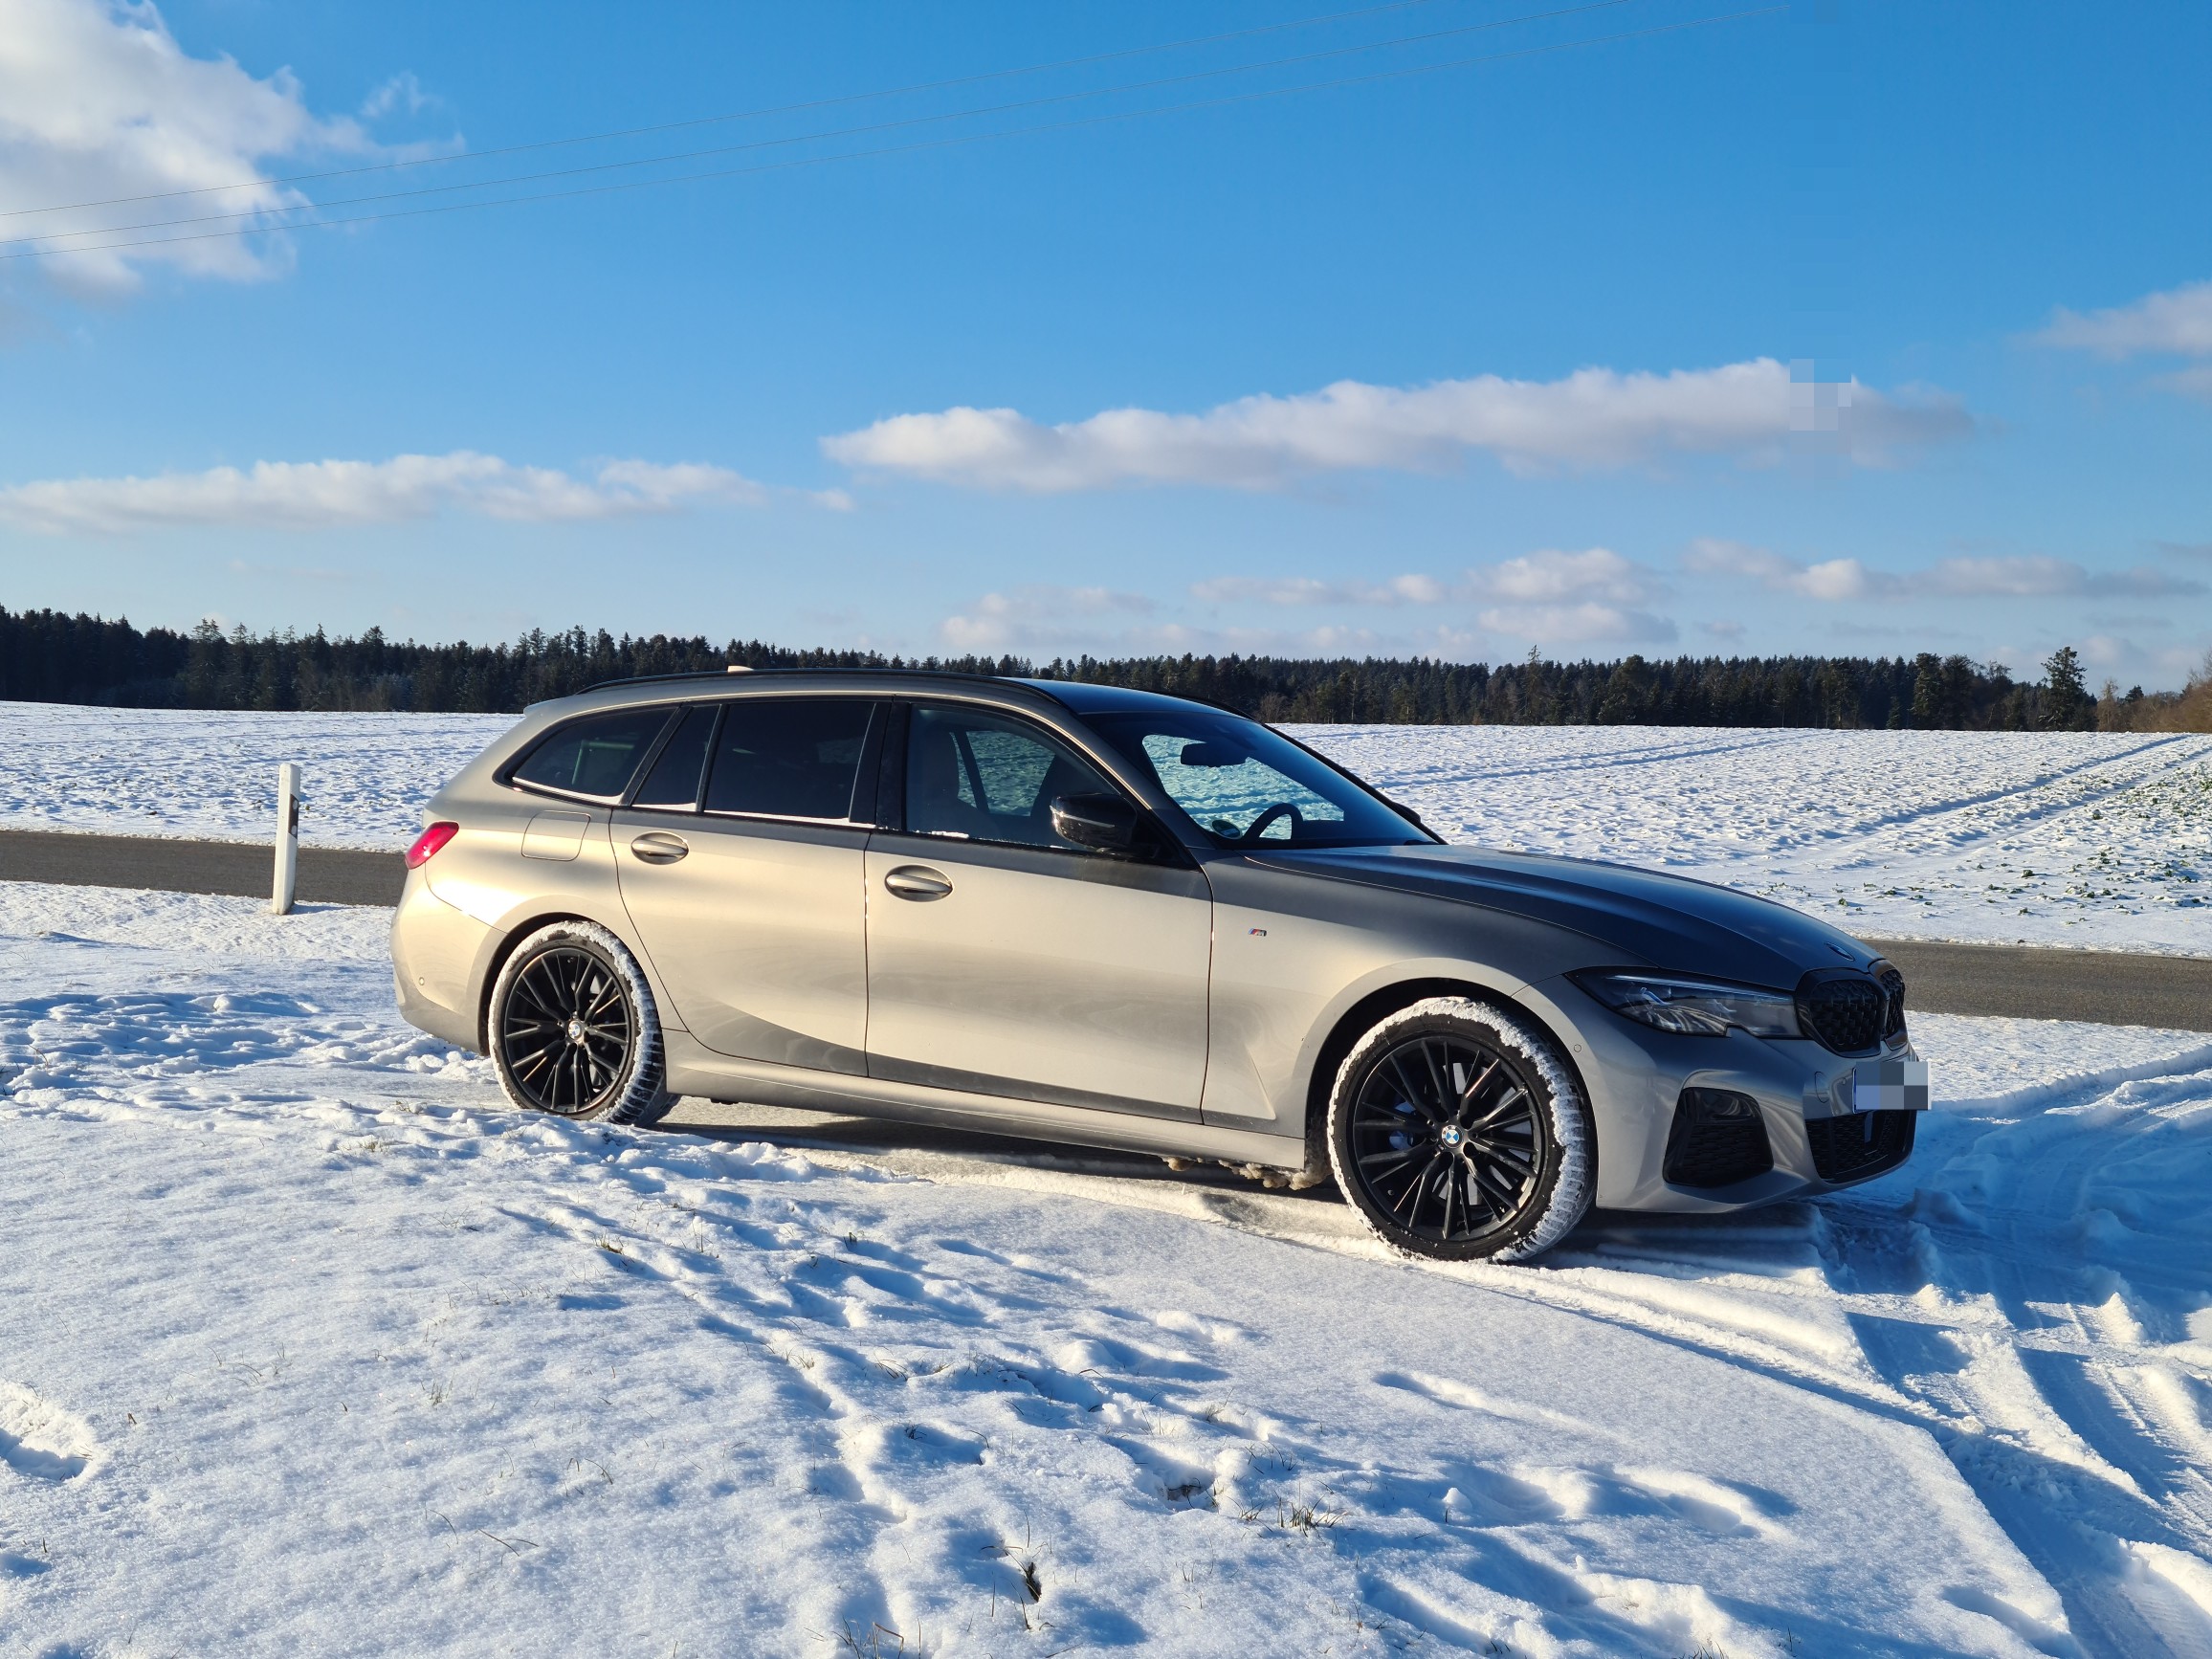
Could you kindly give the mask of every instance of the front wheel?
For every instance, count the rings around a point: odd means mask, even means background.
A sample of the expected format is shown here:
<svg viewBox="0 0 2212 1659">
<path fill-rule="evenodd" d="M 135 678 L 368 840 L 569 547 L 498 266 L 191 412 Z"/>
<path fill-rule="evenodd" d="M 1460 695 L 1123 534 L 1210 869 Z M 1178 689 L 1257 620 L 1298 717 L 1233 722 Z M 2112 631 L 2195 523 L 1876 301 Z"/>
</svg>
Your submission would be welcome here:
<svg viewBox="0 0 2212 1659">
<path fill-rule="evenodd" d="M 638 963 L 613 933 L 592 922 L 562 921 L 538 929 L 516 946 L 495 982 L 486 1013 L 489 1046 L 502 1089 L 517 1106 L 573 1118 L 645 1125 L 659 1119 L 674 1102 L 666 1091 L 661 1031 L 650 987 Z"/>
<path fill-rule="evenodd" d="M 1435 1260 L 1527 1260 L 1564 1237 L 1588 1209 L 1594 1185 L 1594 1138 L 1589 1109 L 1574 1074 L 1548 1038 L 1523 1020 L 1493 1006 L 1464 998 L 1433 998 L 1401 1010 L 1379 1023 L 1354 1047 L 1338 1073 L 1328 1112 L 1326 1139 L 1338 1186 L 1379 1238 L 1400 1251 Z"/>
</svg>

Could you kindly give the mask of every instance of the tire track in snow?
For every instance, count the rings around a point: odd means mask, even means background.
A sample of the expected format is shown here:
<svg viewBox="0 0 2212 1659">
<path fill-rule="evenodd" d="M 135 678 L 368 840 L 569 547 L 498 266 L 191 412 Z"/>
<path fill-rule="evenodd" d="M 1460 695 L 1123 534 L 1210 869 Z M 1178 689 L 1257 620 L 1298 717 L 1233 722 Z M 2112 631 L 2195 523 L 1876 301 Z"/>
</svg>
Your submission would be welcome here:
<svg viewBox="0 0 2212 1659">
<path fill-rule="evenodd" d="M 2212 1320 L 2200 1340 L 2187 1335 L 2187 1297 L 2212 1304 L 2212 1270 L 2137 1268 L 2181 1313 L 2147 1311 L 2126 1277 L 2084 1264 L 2077 1216 L 2102 1214 L 2084 1196 L 2100 1170 L 2128 1155 L 2125 1142 L 2172 1128 L 2158 1096 L 2212 1132 L 2212 1076 L 2201 1044 L 2167 1060 L 2135 1063 L 2004 1095 L 1984 1106 L 2015 1120 L 1962 1126 L 1980 1143 L 2069 1118 L 2107 1123 L 2112 1134 L 2063 1134 L 2064 1156 L 1988 1154 L 2029 1177 L 2002 1203 L 1976 1203 L 1980 1225 L 1962 1228 L 1942 1218 L 1968 1212 L 1907 1193 L 1888 1205 L 1861 1195 L 1713 1223 L 1615 1220 L 1582 1232 L 1535 1268 L 1416 1267 L 1631 1329 L 1934 1433 L 1981 1500 L 2067 1601 L 2075 1637 L 1995 1600 L 1960 1602 L 2045 1651 L 2135 1655 L 2212 1653 L 2212 1611 L 2199 1605 L 2181 1562 L 2212 1562 L 2212 1491 L 2204 1452 L 2212 1442 Z M 1318 1227 L 1311 1200 L 1154 1190 L 1159 1183 L 1055 1171 L 967 1170 L 949 1159 L 923 1178 L 1086 1193 L 1109 1203 L 1176 1210 L 1301 1245 L 1362 1254 L 1374 1248 L 1360 1234 Z M 1457 1625 L 1401 1597 L 1402 1615 L 1445 1641 Z M 2176 1325 L 2176 1340 L 2151 1340 L 2137 1313 Z M 2161 1264 L 2212 1260 L 2186 1248 L 2157 1252 Z M 1908 1170 L 1927 1178 L 1928 1152 Z M 816 1155 L 869 1162 L 851 1151 Z"/>
<path fill-rule="evenodd" d="M 2171 1212 L 2135 1216 L 2166 1236 L 2137 1234 L 2099 1204 L 2116 1186 L 2154 1206 L 2159 1183 L 2140 1177 L 2155 1163 L 2200 1193 L 2212 1162 L 2212 1072 L 2136 1080 L 1971 1136 L 1929 1174 L 1933 1221 L 1859 1209 L 1866 1228 L 1836 1259 L 1840 1276 L 1892 1278 L 1891 1290 L 1848 1298 L 1869 1360 L 1896 1389 L 1932 1407 L 1953 1431 L 1951 1456 L 1988 1508 L 2066 1600 L 2076 1631 L 2106 1653 L 2212 1654 L 2212 1609 L 2199 1606 L 2171 1575 L 2142 1569 L 2144 1559 L 2212 1561 L 2212 1489 L 2203 1455 L 2208 1437 L 2190 1388 L 2204 1386 L 2212 1343 L 2192 1330 L 2212 1296 L 2206 1228 L 2181 1209 L 2179 1239 Z M 1941 1324 L 1931 1318 L 1930 1294 L 1946 1305 Z"/>
<path fill-rule="evenodd" d="M 1707 1471 L 1672 1468 L 1540 1416 L 1548 1407 L 1486 1389 L 1403 1386 L 1413 1374 L 1378 1371 L 1362 1384 L 1375 1395 L 1554 1433 L 1577 1444 L 1573 1461 L 1528 1465 L 1408 1449 L 1388 1458 L 1338 1453 L 1329 1422 L 1270 1419 L 1218 1387 L 1238 1335 L 1214 1318 L 1155 1317 L 1059 1286 L 1053 1304 L 1026 1293 L 1028 1270 L 1005 1257 L 831 1232 L 865 1219 L 866 1200 L 806 1198 L 808 1167 L 833 1159 L 529 1119 L 348 1107 L 327 1095 L 444 1081 L 488 1098 L 481 1077 L 417 1079 L 409 1039 L 345 1031 L 320 1006 L 253 1010 L 251 1042 L 185 1041 L 210 1060 L 193 1075 L 143 1066 L 144 1043 L 167 1044 L 161 1021 L 198 1020 L 219 1035 L 232 1009 L 119 997 L 0 1016 L 0 1052 L 59 1020 L 70 1071 L 17 1093 L 18 1110 L 217 1128 L 280 1150 L 288 1139 L 370 1180 L 501 1158 L 528 1166 L 545 1192 L 533 1220 L 620 1298 L 681 1298 L 782 1369 L 822 1551 L 860 1571 L 807 1617 L 906 1630 L 936 1627 L 948 1604 L 914 1588 L 918 1559 L 943 1582 L 1014 1586 L 1026 1561 L 1052 1594 L 1064 1562 L 1017 1534 L 1021 1516 L 945 1476 L 1016 1453 L 1109 1478 L 1143 1516 L 1239 1514 L 1353 1573 L 1368 1606 L 1437 1640 L 1540 1638 L 1601 1651 L 1676 1653 L 1704 1641 L 1755 1651 L 1769 1639 L 1702 1589 L 1582 1563 L 1560 1549 L 1561 1528 L 1647 1526 L 1686 1551 L 1738 1537 L 1781 1549 L 1793 1528 L 1786 1512 Z M 1780 1381 L 1845 1410 L 1969 1439 L 1957 1407 L 1868 1362 L 1847 1317 L 1891 1294 L 1838 1282 L 1834 1204 L 1720 1223 L 1603 1222 L 1551 1268 L 1435 1271 L 1553 1313 L 1566 1312 Z M 931 1173 L 946 1184 L 1018 1185 L 1187 1216 L 1354 1256 L 1380 1250 L 1338 1232 L 1346 1213 L 1307 1200 L 1005 1166 Z M 2064 1631 L 2022 1598 L 1962 1583 L 1953 1605 L 2045 1650 L 2066 1650 Z M 2165 1596 L 2189 1550 L 2117 1529 L 2142 1550 L 2123 1604 L 2176 1629 Z M 1399 1515 L 1445 1529 L 1427 1571 L 1412 1574 L 1372 1554 Z M 880 1183 L 887 1198 L 918 1171 L 855 1158 L 841 1173 Z M 2046 1472 L 1988 1432 L 1994 1481 Z M 1872 1205 L 1869 1228 L 1912 1244 L 1910 1206 Z M 2082 1463 L 2058 1471 L 2090 1495 L 2113 1483 Z M 692 1189 L 736 1182 L 755 1203 L 706 1202 Z M 1965 1297 L 1928 1312 L 1977 1334 Z M 1050 1305 L 1073 1310 L 1048 1341 L 1034 1316 Z M 104 1019 L 119 1036 L 110 1060 L 95 1039 Z M 1343 1545 L 1316 1514 L 1341 1516 Z"/>
</svg>

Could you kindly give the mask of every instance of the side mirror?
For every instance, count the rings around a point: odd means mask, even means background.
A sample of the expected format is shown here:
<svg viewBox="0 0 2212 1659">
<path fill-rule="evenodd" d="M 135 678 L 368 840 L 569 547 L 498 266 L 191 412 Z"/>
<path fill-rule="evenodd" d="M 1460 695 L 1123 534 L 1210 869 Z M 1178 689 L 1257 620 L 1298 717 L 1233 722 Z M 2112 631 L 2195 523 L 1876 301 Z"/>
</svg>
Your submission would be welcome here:
<svg viewBox="0 0 2212 1659">
<path fill-rule="evenodd" d="M 1117 794 L 1084 793 L 1057 797 L 1050 807 L 1053 830 L 1061 839 L 1081 847 L 1108 852 L 1126 853 L 1134 850 L 1139 823 L 1137 809 Z"/>
</svg>

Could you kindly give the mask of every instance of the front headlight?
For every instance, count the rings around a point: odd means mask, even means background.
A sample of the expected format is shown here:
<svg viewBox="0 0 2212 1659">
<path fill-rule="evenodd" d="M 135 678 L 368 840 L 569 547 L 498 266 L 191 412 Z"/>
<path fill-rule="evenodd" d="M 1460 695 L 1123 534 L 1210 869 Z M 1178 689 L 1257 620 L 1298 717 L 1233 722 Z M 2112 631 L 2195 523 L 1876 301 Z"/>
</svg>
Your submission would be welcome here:
<svg viewBox="0 0 2212 1659">
<path fill-rule="evenodd" d="M 1801 1035 L 1792 994 L 1768 989 L 1676 976 L 1632 972 L 1583 971 L 1569 976 L 1588 993 L 1622 1015 L 1660 1030 L 1681 1034 L 1722 1036 L 1733 1027 L 1760 1037 L 1797 1038 Z"/>
</svg>

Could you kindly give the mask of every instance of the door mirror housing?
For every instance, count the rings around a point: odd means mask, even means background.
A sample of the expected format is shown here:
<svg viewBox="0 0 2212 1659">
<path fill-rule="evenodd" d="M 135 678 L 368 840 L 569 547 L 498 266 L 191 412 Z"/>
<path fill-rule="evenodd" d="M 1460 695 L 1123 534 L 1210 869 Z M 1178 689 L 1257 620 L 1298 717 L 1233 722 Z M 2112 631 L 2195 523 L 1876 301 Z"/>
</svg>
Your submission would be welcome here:
<svg viewBox="0 0 2212 1659">
<path fill-rule="evenodd" d="M 1127 855 L 1135 850 L 1139 830 L 1139 816 L 1134 807 L 1119 796 L 1101 793 L 1081 793 L 1056 797 L 1051 807 L 1051 829 L 1061 839 L 1091 850 Z"/>
</svg>

